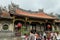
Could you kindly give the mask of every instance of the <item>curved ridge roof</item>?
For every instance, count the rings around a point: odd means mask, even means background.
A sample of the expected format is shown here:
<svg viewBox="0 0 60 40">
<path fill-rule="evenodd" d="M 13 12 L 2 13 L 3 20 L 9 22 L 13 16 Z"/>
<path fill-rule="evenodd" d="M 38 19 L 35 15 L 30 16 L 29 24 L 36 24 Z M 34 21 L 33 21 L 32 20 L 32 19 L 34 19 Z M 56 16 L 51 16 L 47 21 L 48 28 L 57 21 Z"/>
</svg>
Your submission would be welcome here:
<svg viewBox="0 0 60 40">
<path fill-rule="evenodd" d="M 52 19 L 56 19 L 54 17 L 50 16 L 43 12 L 36 12 L 38 13 L 34 12 L 29 12 L 23 11 L 19 9 L 16 9 L 16 13 L 17 15 L 21 15 L 31 17 L 41 18 Z"/>
</svg>

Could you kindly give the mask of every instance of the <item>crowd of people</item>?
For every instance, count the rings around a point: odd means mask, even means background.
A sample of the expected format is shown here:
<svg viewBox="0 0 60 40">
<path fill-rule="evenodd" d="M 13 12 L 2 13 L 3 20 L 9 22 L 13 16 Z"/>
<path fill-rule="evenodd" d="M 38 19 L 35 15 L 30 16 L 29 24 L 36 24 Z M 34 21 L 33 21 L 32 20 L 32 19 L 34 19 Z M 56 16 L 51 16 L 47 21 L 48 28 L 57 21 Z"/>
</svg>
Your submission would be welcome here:
<svg viewBox="0 0 60 40">
<path fill-rule="evenodd" d="M 50 31 L 41 33 L 40 32 L 36 32 L 33 30 L 31 30 L 30 33 L 30 35 L 24 34 L 24 39 L 22 40 L 60 40 L 60 33 L 58 32 L 48 32 Z"/>
</svg>

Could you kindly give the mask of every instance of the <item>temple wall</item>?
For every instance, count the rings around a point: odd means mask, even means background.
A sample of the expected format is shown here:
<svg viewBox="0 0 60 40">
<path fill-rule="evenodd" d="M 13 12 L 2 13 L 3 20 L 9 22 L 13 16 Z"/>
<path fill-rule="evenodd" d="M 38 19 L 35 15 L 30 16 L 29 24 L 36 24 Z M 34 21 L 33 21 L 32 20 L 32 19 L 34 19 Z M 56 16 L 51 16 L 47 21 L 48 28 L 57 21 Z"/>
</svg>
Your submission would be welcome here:
<svg viewBox="0 0 60 40">
<path fill-rule="evenodd" d="M 9 30 L 12 31 L 14 31 L 14 26 L 12 22 L 9 26 Z"/>
<path fill-rule="evenodd" d="M 14 31 L 14 27 L 13 22 L 5 20 L 3 21 L 2 19 L 0 22 L 0 31 Z M 4 25 L 8 25 L 8 29 L 6 30 L 3 29 L 3 27 Z"/>
<path fill-rule="evenodd" d="M 2 24 L 0 22 L 0 32 L 2 29 Z"/>
</svg>

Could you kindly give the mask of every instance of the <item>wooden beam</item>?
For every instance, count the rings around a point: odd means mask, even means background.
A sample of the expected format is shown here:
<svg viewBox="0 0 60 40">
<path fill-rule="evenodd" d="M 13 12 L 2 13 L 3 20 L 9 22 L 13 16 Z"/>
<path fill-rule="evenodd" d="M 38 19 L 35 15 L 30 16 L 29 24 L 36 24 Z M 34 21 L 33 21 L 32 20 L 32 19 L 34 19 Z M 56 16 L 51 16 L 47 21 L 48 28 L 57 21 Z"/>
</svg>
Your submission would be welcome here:
<svg viewBox="0 0 60 40">
<path fill-rule="evenodd" d="M 27 21 L 31 23 L 32 22 L 44 23 L 46 22 L 42 21 L 37 21 L 33 20 L 29 20 Z"/>
<path fill-rule="evenodd" d="M 25 20 L 21 19 L 15 19 L 15 21 L 18 20 L 24 21 L 25 23 Z"/>
</svg>

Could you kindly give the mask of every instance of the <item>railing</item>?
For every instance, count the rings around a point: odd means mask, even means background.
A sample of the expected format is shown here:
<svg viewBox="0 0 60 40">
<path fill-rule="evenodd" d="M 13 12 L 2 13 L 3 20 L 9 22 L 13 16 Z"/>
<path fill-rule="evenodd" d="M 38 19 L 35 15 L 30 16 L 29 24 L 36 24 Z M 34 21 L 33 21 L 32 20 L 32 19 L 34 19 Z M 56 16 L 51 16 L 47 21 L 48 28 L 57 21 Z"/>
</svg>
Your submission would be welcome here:
<svg viewBox="0 0 60 40">
<path fill-rule="evenodd" d="M 18 32 L 6 31 L 0 31 L 0 40 L 21 40 L 21 37 L 20 36 L 16 36 L 16 33 Z"/>
<path fill-rule="evenodd" d="M 7 31 L 0 31 L 0 38 L 3 37 L 11 37 L 15 36 L 15 32 Z"/>
</svg>

